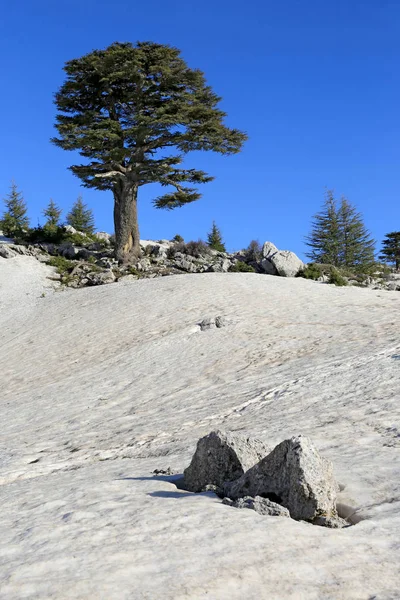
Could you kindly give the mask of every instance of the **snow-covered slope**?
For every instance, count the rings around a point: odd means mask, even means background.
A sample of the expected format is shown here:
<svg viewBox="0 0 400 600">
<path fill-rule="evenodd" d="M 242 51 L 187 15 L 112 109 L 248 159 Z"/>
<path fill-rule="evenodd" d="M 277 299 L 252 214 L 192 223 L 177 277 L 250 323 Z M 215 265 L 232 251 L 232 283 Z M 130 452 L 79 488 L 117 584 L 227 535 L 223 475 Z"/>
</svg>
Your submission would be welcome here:
<svg viewBox="0 0 400 600">
<path fill-rule="evenodd" d="M 0 374 L 1 384 L 0 417 L 0 598 L 5 599 L 230 599 L 391 599 L 400 598 L 400 391 L 400 294 L 393 292 L 334 287 L 303 280 L 248 274 L 214 274 L 177 276 L 68 291 L 53 290 L 46 276 L 52 270 L 30 257 L 0 260 Z M 322 454 L 332 460 L 341 486 L 340 500 L 359 522 L 352 527 L 334 531 L 277 517 L 262 517 L 252 511 L 229 508 L 211 493 L 195 495 L 175 488 L 173 477 L 152 475 L 152 470 L 169 468 L 180 474 L 190 461 L 198 438 L 216 428 L 250 433 L 273 445 L 298 432 L 310 436 Z M 219 315 L 227 320 L 224 328 L 201 331 L 198 324 L 203 318 Z"/>
</svg>

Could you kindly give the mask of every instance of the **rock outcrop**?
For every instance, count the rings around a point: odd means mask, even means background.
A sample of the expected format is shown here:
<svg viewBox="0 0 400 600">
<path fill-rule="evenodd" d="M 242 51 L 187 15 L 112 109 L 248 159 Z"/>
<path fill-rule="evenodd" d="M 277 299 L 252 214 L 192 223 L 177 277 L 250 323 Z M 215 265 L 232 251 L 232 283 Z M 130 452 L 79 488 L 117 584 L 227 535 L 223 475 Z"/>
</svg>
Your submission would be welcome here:
<svg viewBox="0 0 400 600">
<path fill-rule="evenodd" d="M 222 489 L 223 484 L 237 479 L 260 460 L 269 451 L 263 442 L 257 439 L 252 439 L 246 436 L 218 431 L 214 431 L 198 441 L 195 453 L 189 466 L 184 472 L 184 488 L 189 491 L 198 492 L 205 490 L 207 485 L 212 485 Z"/>
<path fill-rule="evenodd" d="M 203 242 L 181 242 L 164 240 L 154 241 L 141 239 L 140 243 L 142 256 L 132 265 L 120 265 L 114 256 L 113 245 L 113 237 L 105 232 L 98 232 L 91 237 L 69 226 L 65 226 L 65 240 L 60 243 L 40 242 L 15 244 L 15 241 L 0 234 L 0 258 L 12 258 L 20 254 L 31 256 L 42 262 L 53 262 L 51 257 L 62 257 L 73 264 L 69 265 L 58 263 L 60 282 L 65 285 L 76 288 L 109 283 L 120 280 L 124 281 L 190 273 L 203 273 L 252 272 L 277 276 L 292 277 L 299 275 L 305 268 L 303 262 L 292 252 L 279 250 L 272 242 L 265 242 L 261 252 L 247 249 L 234 253 L 219 252 L 210 248 Z M 400 291 L 400 275 L 386 273 L 384 277 L 378 272 L 375 277 L 370 276 L 353 280 L 346 278 L 349 285 L 355 285 L 377 289 Z M 329 275 L 323 274 L 317 281 L 330 282 Z M 104 271 L 104 275 L 99 275 L 100 271 Z M 111 269 L 114 277 L 109 273 Z"/>
</svg>

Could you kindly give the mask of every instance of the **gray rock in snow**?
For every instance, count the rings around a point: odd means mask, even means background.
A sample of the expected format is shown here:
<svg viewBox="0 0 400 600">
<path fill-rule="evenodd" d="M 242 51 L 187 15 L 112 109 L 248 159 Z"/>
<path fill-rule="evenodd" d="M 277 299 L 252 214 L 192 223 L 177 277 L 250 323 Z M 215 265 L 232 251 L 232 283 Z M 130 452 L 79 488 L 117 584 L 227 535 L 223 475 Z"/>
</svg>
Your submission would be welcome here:
<svg viewBox="0 0 400 600">
<path fill-rule="evenodd" d="M 336 516 L 336 495 L 338 486 L 333 476 L 332 464 L 321 456 L 308 438 L 300 436 L 283 441 L 269 454 L 233 483 L 224 486 L 225 495 L 234 500 L 248 496 L 262 496 L 285 507 L 289 510 L 291 517 L 297 520 L 312 520 L 319 516 Z"/>
<path fill-rule="evenodd" d="M 215 317 L 207 317 L 202 320 L 199 324 L 201 331 L 205 331 L 211 329 L 224 327 L 226 324 L 225 318 L 222 316 L 217 316 Z"/>
<path fill-rule="evenodd" d="M 276 503 L 271 501 L 267 498 L 263 498 L 259 496 L 254 497 L 246 496 L 235 501 L 228 498 L 223 498 L 223 504 L 225 504 L 237 508 L 246 508 L 254 510 L 261 515 L 266 516 L 281 516 L 290 518 L 290 514 L 288 509 Z"/>
<path fill-rule="evenodd" d="M 205 489 L 207 485 L 214 485 L 220 488 L 226 482 L 236 480 L 269 452 L 264 443 L 257 439 L 252 439 L 243 435 L 214 431 L 198 441 L 195 453 L 189 466 L 184 472 L 184 488 L 190 491 L 199 492 Z"/>
</svg>

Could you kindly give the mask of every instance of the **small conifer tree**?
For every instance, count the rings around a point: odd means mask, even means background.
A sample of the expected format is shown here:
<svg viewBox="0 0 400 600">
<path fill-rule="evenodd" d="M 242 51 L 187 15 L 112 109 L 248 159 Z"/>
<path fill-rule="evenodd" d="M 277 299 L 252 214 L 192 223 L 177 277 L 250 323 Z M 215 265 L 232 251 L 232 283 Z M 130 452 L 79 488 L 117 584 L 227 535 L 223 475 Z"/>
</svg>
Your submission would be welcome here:
<svg viewBox="0 0 400 600">
<path fill-rule="evenodd" d="M 349 202 L 346 198 L 342 197 L 339 206 L 335 199 L 332 191 L 327 191 L 323 210 L 315 215 L 310 235 L 306 239 L 306 243 L 312 249 L 307 255 L 313 262 L 330 264 L 336 267 L 345 267 L 354 269 L 358 271 L 369 270 L 374 264 L 374 252 L 375 244 L 363 222 L 362 216 Z"/>
<path fill-rule="evenodd" d="M 46 222 L 44 226 L 45 228 L 55 230 L 59 225 L 60 218 L 62 213 L 62 211 L 55 203 L 51 198 L 47 207 L 43 212 L 43 215 L 47 218 Z"/>
<path fill-rule="evenodd" d="M 400 270 L 400 231 L 387 233 L 382 243 L 382 249 L 379 258 L 385 262 L 391 263 L 395 265 L 396 270 Z"/>
<path fill-rule="evenodd" d="M 354 268 L 357 270 L 367 270 L 373 266 L 375 261 L 374 257 L 375 243 L 366 228 L 363 222 L 362 215 L 358 213 L 355 207 L 350 204 L 346 198 L 342 197 L 340 206 L 338 212 L 339 223 L 341 238 L 341 244 L 339 261 L 339 265 L 350 268 Z"/>
<path fill-rule="evenodd" d="M 12 181 L 10 193 L 4 200 L 6 209 L 0 222 L 0 227 L 6 236 L 12 236 L 20 234 L 29 227 L 29 219 L 27 215 L 27 207 L 21 192 L 19 192 L 16 183 Z"/>
<path fill-rule="evenodd" d="M 307 255 L 312 262 L 331 264 L 339 267 L 339 256 L 341 241 L 337 204 L 332 190 L 327 190 L 325 196 L 325 201 L 322 210 L 314 216 L 310 235 L 306 239 L 306 244 L 313 249 Z"/>
<path fill-rule="evenodd" d="M 73 227 L 77 230 L 84 233 L 89 234 L 93 234 L 95 225 L 94 222 L 94 218 L 92 210 L 84 203 L 82 198 L 80 195 L 73 206 L 71 210 L 67 215 L 66 219 L 68 224 Z"/>
<path fill-rule="evenodd" d="M 211 231 L 209 233 L 207 237 L 207 242 L 209 247 L 215 250 L 222 252 L 227 252 L 223 241 L 221 232 L 214 221 L 212 225 Z"/>
</svg>

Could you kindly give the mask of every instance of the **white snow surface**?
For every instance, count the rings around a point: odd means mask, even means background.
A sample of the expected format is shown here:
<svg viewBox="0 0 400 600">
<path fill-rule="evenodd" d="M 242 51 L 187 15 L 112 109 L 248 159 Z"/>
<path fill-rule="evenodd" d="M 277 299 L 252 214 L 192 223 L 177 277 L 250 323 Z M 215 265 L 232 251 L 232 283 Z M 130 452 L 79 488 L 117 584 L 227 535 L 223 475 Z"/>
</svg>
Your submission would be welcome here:
<svg viewBox="0 0 400 600">
<path fill-rule="evenodd" d="M 0 375 L 2 396 L 0 402 L 0 599 L 102 599 L 106 600 L 261 599 L 337 599 L 387 600 L 400 598 L 400 424 L 399 420 L 400 344 L 400 293 L 354 288 L 337 288 L 304 280 L 252 274 L 214 274 L 176 276 L 67 291 L 54 289 L 47 277 L 53 270 L 26 256 L 0 261 Z M 213 493 L 193 494 L 176 488 L 173 477 L 152 475 L 153 470 L 170 468 L 179 475 L 189 463 L 198 438 L 217 428 L 258 436 L 271 446 L 299 433 L 309 436 L 322 454 L 333 461 L 336 477 L 342 488 L 338 498 L 358 524 L 339 531 L 225 506 Z M 201 332 L 198 323 L 205 317 L 219 315 L 226 317 L 226 327 Z"/>
</svg>

